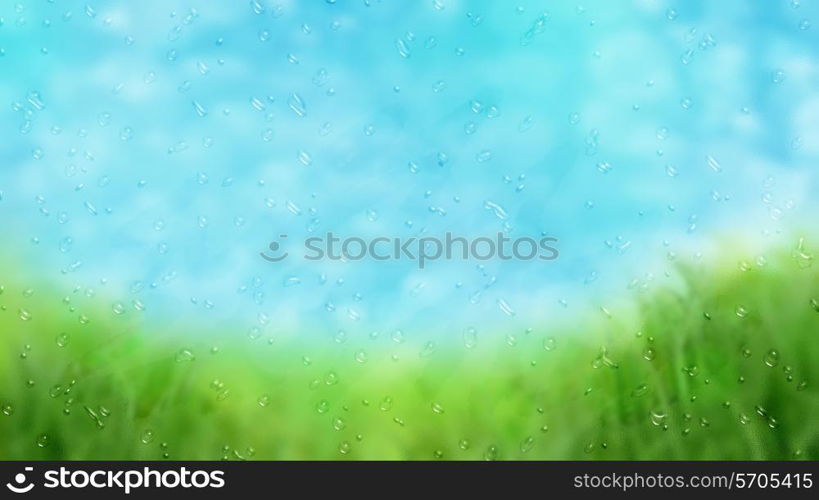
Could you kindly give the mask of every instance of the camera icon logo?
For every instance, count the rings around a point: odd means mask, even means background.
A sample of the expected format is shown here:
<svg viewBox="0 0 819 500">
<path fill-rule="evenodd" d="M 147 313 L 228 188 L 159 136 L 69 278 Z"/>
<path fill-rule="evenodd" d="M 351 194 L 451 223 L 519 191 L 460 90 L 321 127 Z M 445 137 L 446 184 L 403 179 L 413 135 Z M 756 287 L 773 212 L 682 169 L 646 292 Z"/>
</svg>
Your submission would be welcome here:
<svg viewBox="0 0 819 500">
<path fill-rule="evenodd" d="M 8 483 L 6 485 L 8 489 L 15 493 L 26 493 L 32 490 L 35 486 L 33 483 L 23 484 L 27 482 L 27 476 L 23 473 L 19 473 L 15 475 L 14 480 L 16 484 Z M 33 471 L 33 467 L 26 467 L 25 470 L 27 473 Z"/>
</svg>

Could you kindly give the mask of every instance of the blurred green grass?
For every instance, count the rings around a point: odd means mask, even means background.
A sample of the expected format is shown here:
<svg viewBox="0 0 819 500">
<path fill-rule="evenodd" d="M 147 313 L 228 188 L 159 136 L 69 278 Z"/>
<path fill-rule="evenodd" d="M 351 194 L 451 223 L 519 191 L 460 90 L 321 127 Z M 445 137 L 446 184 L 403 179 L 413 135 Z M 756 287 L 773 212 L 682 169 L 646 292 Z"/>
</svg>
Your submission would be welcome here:
<svg viewBox="0 0 819 500">
<path fill-rule="evenodd" d="M 79 289 L 61 294 L 6 263 L 0 284 L 0 459 L 296 459 L 578 459 L 582 460 L 819 459 L 819 273 L 808 258 L 785 250 L 763 262 L 734 260 L 678 265 L 673 286 L 632 293 L 630 307 L 607 314 L 579 314 L 572 328 L 544 328 L 515 334 L 478 332 L 477 341 L 459 331 L 433 345 L 394 342 L 390 335 L 342 343 L 291 339 L 252 339 L 228 326 L 204 328 L 192 318 L 188 329 L 145 324 L 130 304 L 126 314 L 116 314 L 105 299 Z"/>
</svg>

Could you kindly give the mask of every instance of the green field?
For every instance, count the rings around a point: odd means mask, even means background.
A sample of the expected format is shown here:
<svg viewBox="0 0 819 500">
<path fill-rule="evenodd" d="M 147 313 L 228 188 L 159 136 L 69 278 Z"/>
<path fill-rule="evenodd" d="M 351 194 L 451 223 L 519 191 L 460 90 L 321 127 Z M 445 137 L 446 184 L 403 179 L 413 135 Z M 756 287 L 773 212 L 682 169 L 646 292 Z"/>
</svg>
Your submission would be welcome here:
<svg viewBox="0 0 819 500">
<path fill-rule="evenodd" d="M 57 290 L 6 261 L 0 279 L 0 459 L 445 459 L 754 459 L 819 459 L 819 268 L 806 253 L 787 249 L 763 262 L 731 254 L 725 261 L 679 265 L 670 284 L 627 293 L 632 306 L 609 311 L 579 314 L 572 326 L 534 329 L 524 332 L 479 332 L 475 338 L 457 331 L 433 347 L 415 339 L 397 343 L 388 332 L 376 338 L 351 336 L 346 342 L 299 340 L 296 335 L 274 340 L 248 338 L 245 332 L 198 324 L 196 318 L 179 318 L 168 329 L 145 323 L 129 301 L 126 314 L 117 314 L 108 298 L 78 290 Z"/>
</svg>

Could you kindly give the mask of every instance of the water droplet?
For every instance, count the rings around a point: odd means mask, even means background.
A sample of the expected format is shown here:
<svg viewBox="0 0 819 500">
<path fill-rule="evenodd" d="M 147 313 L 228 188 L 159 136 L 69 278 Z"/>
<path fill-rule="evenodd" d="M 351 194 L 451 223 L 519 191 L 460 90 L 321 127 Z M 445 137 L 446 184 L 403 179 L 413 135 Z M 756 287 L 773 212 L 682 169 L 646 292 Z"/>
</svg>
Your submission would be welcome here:
<svg viewBox="0 0 819 500">
<path fill-rule="evenodd" d="M 706 162 L 709 167 L 715 172 L 720 172 L 722 171 L 722 167 L 720 163 L 719 163 L 717 159 L 710 155 L 706 155 Z"/>
<path fill-rule="evenodd" d="M 306 114 L 306 105 L 302 98 L 296 93 L 291 93 L 288 102 L 288 107 L 298 116 L 303 118 Z"/>
<path fill-rule="evenodd" d="M 0 411 L 3 415 L 8 416 L 12 416 L 14 413 L 14 408 L 11 404 L 7 403 L 4 403 L 1 408 L 0 406 Z"/>
<path fill-rule="evenodd" d="M 304 166 L 306 167 L 311 165 L 313 161 L 311 156 L 308 152 L 304 151 L 299 151 L 297 158 L 299 162 L 300 163 Z"/>
<path fill-rule="evenodd" d="M 463 338 L 464 346 L 468 349 L 474 348 L 477 344 L 478 336 L 477 331 L 474 327 L 469 327 L 464 330 L 463 334 Z"/>
<path fill-rule="evenodd" d="M 144 444 L 149 444 L 153 442 L 155 438 L 155 436 L 154 431 L 150 429 L 147 429 L 141 433 L 140 437 L 140 441 Z"/>
<path fill-rule="evenodd" d="M 175 358 L 176 362 L 181 362 L 194 361 L 195 357 L 194 353 L 190 349 L 184 348 L 178 351 Z"/>
<path fill-rule="evenodd" d="M 510 316 L 514 316 L 516 313 L 514 309 L 507 303 L 505 299 L 500 298 L 496 300 L 499 307 L 506 315 Z"/>
<path fill-rule="evenodd" d="M 769 367 L 774 367 L 778 365 L 779 359 L 779 352 L 771 348 L 766 354 L 763 360 L 765 364 Z"/>
<path fill-rule="evenodd" d="M 61 333 L 55 338 L 56 344 L 60 347 L 64 347 L 68 344 L 69 340 L 69 337 L 67 333 Z"/>
<path fill-rule="evenodd" d="M 395 44 L 396 48 L 400 56 L 404 58 L 409 58 L 411 55 L 411 50 L 409 44 L 403 39 L 396 39 Z"/>
<path fill-rule="evenodd" d="M 479 163 L 483 163 L 488 161 L 492 158 L 492 154 L 491 150 L 483 150 L 476 154 L 476 161 Z"/>
<path fill-rule="evenodd" d="M 656 426 L 663 426 L 666 422 L 667 418 L 667 414 L 661 411 L 650 411 L 650 417 L 651 423 Z"/>
<path fill-rule="evenodd" d="M 427 341 L 424 345 L 419 355 L 422 358 L 427 358 L 433 355 L 436 349 L 436 345 L 434 341 Z"/>
<path fill-rule="evenodd" d="M 535 19 L 529 28 L 522 34 L 520 41 L 520 45 L 525 46 L 531 44 L 536 37 L 545 31 L 546 25 L 549 15 L 548 13 L 543 13 Z"/>
<path fill-rule="evenodd" d="M 518 126 L 518 131 L 522 133 L 527 131 L 534 126 L 534 118 L 530 115 L 528 115 L 522 119 Z"/>
<path fill-rule="evenodd" d="M 48 446 L 50 442 L 50 437 L 46 434 L 41 434 L 37 437 L 36 441 L 36 445 L 41 448 L 44 448 Z"/>
<path fill-rule="evenodd" d="M 193 100 L 192 104 L 196 113 L 199 117 L 203 117 L 207 116 L 208 112 L 207 111 L 203 105 L 197 101 Z"/>
</svg>

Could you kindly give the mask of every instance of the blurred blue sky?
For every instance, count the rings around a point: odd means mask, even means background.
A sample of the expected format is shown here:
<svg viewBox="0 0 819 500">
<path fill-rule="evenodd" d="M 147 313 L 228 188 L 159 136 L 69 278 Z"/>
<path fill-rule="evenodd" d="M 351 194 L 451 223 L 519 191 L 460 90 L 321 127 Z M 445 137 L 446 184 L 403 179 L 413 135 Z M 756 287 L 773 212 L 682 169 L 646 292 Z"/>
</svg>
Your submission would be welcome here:
<svg viewBox="0 0 819 500">
<path fill-rule="evenodd" d="M 186 1 L 11 1 L 0 2 L 0 212 L 4 247 L 27 256 L 21 266 L 68 288 L 93 289 L 114 307 L 155 319 L 230 319 L 240 334 L 256 327 L 262 335 L 384 331 L 458 332 L 470 325 L 515 331 L 552 322 L 565 308 L 608 305 L 630 289 L 662 285 L 672 265 L 668 255 L 686 259 L 719 255 L 718 243 L 740 239 L 760 252 L 782 232 L 814 224 L 819 190 L 819 7 L 810 1 L 469 2 L 452 0 Z M 266 262 L 257 256 L 278 234 L 287 233 L 291 242 L 328 231 L 341 236 L 494 235 L 558 237 L 561 256 L 556 262 L 434 262 L 422 271 L 412 262 Z M 508 218 L 485 208 L 486 201 L 502 206 Z M 145 305 L 144 313 L 133 309 L 134 299 Z"/>
</svg>

